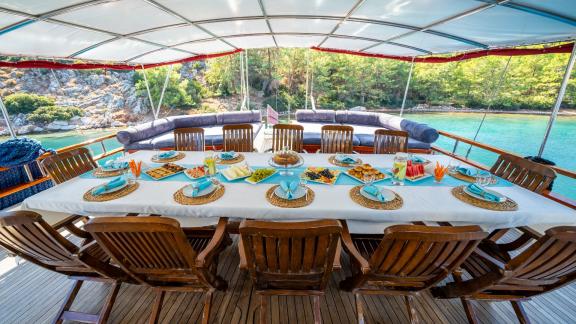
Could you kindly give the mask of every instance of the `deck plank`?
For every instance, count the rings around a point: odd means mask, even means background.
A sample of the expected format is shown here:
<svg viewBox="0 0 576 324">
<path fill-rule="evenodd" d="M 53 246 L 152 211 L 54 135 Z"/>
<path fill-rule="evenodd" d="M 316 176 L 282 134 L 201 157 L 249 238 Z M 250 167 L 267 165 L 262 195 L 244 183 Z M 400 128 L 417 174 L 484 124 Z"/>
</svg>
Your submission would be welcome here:
<svg viewBox="0 0 576 324">
<path fill-rule="evenodd" d="M 72 282 L 64 276 L 40 268 L 28 262 L 24 262 L 0 276 L 0 323 L 48 323 L 52 321 Z M 248 324 L 257 323 L 259 319 L 259 297 L 255 294 L 250 277 L 238 269 L 237 242 L 223 253 L 218 272 L 229 282 L 228 292 L 217 292 L 214 297 L 210 323 L 233 324 L 237 323 Z M 526 310 L 533 323 L 571 323 L 576 317 L 576 286 L 574 284 L 524 303 Z M 110 317 L 110 323 L 147 323 L 155 293 L 151 288 L 123 283 Z M 324 298 L 321 299 L 321 311 L 324 323 L 354 323 L 356 318 L 354 297 L 352 293 L 340 291 L 337 284 L 347 275 L 347 259 L 343 258 L 343 270 L 333 274 Z M 166 295 L 160 323 L 196 323 L 201 320 L 204 295 L 197 293 L 183 293 L 171 292 Z M 283 297 L 268 297 L 268 323 L 313 323 L 312 299 L 308 297 Z M 435 300 L 426 292 L 415 298 L 419 318 L 425 323 L 465 323 L 466 318 L 459 300 Z M 402 297 L 362 296 L 367 323 L 408 323 L 408 316 Z M 72 309 L 80 311 L 98 312 L 110 288 L 109 284 L 95 283 L 85 283 Z M 473 301 L 480 323 L 513 323 L 517 321 L 510 305 L 504 302 L 494 303 Z M 9 257 L 6 253 L 0 252 L 0 261 Z"/>
</svg>

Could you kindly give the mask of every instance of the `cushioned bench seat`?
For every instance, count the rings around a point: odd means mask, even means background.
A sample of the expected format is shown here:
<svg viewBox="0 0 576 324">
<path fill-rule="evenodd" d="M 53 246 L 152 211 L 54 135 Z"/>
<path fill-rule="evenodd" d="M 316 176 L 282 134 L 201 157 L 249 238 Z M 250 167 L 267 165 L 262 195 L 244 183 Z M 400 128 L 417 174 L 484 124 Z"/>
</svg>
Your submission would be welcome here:
<svg viewBox="0 0 576 324">
<path fill-rule="evenodd" d="M 175 116 L 165 118 L 131 127 L 117 133 L 117 138 L 119 142 L 123 144 L 125 150 L 141 150 L 166 149 L 174 147 L 174 137 L 173 133 L 174 129 L 190 127 L 199 127 L 205 129 L 205 136 L 206 146 L 218 146 L 222 145 L 222 128 L 224 125 L 237 124 L 252 124 L 254 131 L 254 138 L 262 128 L 260 111 L 255 111 L 243 111 L 219 113 Z"/>
<path fill-rule="evenodd" d="M 351 111 L 315 110 L 297 110 L 296 115 L 297 123 L 304 127 L 304 145 L 316 146 L 321 144 L 321 130 L 322 126 L 332 124 L 353 126 L 354 131 L 353 145 L 367 151 L 368 149 L 373 147 L 374 139 L 374 133 L 377 129 L 404 130 L 409 134 L 408 148 L 426 150 L 430 149 L 432 143 L 436 141 L 439 136 L 438 132 L 434 129 L 426 125 L 388 114 L 382 113 Z"/>
</svg>

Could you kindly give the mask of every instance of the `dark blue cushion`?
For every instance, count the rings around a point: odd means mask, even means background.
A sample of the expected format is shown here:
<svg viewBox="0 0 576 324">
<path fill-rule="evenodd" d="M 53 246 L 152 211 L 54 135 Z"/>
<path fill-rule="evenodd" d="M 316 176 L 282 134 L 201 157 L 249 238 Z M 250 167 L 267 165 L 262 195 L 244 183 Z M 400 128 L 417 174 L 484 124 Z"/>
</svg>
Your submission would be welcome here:
<svg viewBox="0 0 576 324">
<path fill-rule="evenodd" d="M 374 135 L 372 134 L 358 134 L 354 136 L 358 138 L 360 142 L 359 146 L 366 147 L 373 147 L 374 145 Z M 431 144 L 427 143 L 426 143 L 410 138 L 408 140 L 408 149 L 429 149 Z"/>
<path fill-rule="evenodd" d="M 321 123 L 336 123 L 335 115 L 335 111 L 331 110 L 315 110 L 317 111 L 309 110 L 296 110 L 296 119 L 298 122 Z"/>
<path fill-rule="evenodd" d="M 169 119 L 172 119 L 175 125 L 175 128 L 198 127 L 216 125 L 217 123 L 217 119 L 216 114 L 212 113 L 213 114 L 205 114 L 189 115 L 169 117 Z"/>
<path fill-rule="evenodd" d="M 160 119 L 139 125 L 130 127 L 117 133 L 117 137 L 118 141 L 124 145 L 150 138 L 160 134 L 173 130 L 175 127 L 173 121 L 167 118 L 162 118 L 164 119 Z"/>
<path fill-rule="evenodd" d="M 216 116 L 217 121 L 214 125 L 238 124 L 249 123 L 261 123 L 261 115 L 259 110 L 254 110 L 252 111 L 238 111 L 232 112 L 218 113 Z"/>
<path fill-rule="evenodd" d="M 401 129 L 409 133 L 409 137 L 422 142 L 429 143 L 433 143 L 438 139 L 439 135 L 436 129 L 432 128 L 425 124 L 418 123 L 404 118 L 401 122 Z"/>
</svg>

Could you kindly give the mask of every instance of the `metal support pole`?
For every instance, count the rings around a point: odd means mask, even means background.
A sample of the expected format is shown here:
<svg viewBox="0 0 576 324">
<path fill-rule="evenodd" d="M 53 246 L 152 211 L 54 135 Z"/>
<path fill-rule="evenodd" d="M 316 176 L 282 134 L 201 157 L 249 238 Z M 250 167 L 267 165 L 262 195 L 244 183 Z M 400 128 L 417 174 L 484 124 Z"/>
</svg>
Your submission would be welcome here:
<svg viewBox="0 0 576 324">
<path fill-rule="evenodd" d="M 157 109 L 155 113 L 155 118 L 153 119 L 157 119 L 160 111 L 161 105 L 162 104 L 166 88 L 171 74 L 173 69 L 173 65 L 170 65 L 170 66 L 167 72 L 161 94 L 158 104 Z"/>
<path fill-rule="evenodd" d="M 309 84 L 309 78 L 310 70 L 309 55 L 310 51 L 309 49 L 306 53 L 306 81 L 305 88 L 306 86 L 305 93 L 305 110 L 309 109 L 308 108 L 308 102 Z"/>
<path fill-rule="evenodd" d="M 6 108 L 3 102 L 1 96 L 0 98 L 0 109 L 4 118 L 6 125 L 12 138 L 16 138 L 16 133 L 10 121 L 8 113 Z"/>
<path fill-rule="evenodd" d="M 244 57 L 242 51 L 239 56 L 240 61 L 240 85 L 241 103 L 240 110 L 244 110 L 245 100 L 246 96 L 245 95 L 245 89 L 244 76 L 245 78 L 244 69 Z"/>
<path fill-rule="evenodd" d="M 575 43 L 568 63 L 566 69 L 559 91 L 554 107 L 551 113 L 544 137 L 542 142 L 538 153 L 538 157 L 541 157 L 544 151 L 549 136 L 558 114 L 561 104 L 563 100 L 568 83 L 570 79 L 572 70 L 574 66 L 576 59 L 576 43 Z"/>
<path fill-rule="evenodd" d="M 405 106 L 405 105 L 410 84 L 414 66 L 415 55 L 412 59 L 412 60 L 408 77 L 406 85 L 400 112 L 400 117 L 402 117 Z"/>
<path fill-rule="evenodd" d="M 246 91 L 247 109 L 250 110 L 251 110 L 250 105 L 250 94 L 249 75 L 248 55 L 248 50 L 245 50 L 245 75 L 246 73 L 245 82 Z"/>
<path fill-rule="evenodd" d="M 144 65 L 141 65 L 145 83 L 146 88 L 147 92 L 154 118 L 156 119 L 155 106 L 152 98 L 151 93 L 149 86 L 149 82 L 148 82 L 146 70 L 144 67 Z"/>
</svg>

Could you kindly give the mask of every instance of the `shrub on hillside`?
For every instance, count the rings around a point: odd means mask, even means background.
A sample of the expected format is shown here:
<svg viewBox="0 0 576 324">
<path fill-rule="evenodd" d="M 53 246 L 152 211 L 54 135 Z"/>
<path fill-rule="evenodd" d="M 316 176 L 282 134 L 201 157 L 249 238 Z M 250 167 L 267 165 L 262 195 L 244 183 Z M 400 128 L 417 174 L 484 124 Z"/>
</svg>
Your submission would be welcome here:
<svg viewBox="0 0 576 324">
<path fill-rule="evenodd" d="M 26 114 L 34 111 L 40 107 L 47 106 L 54 106 L 55 102 L 54 99 L 48 97 L 25 93 L 17 93 L 7 96 L 4 102 L 7 109 L 9 113 L 14 114 L 22 113 Z"/>
<path fill-rule="evenodd" d="M 62 120 L 69 121 L 73 116 L 82 116 L 82 110 L 76 107 L 60 106 L 44 106 L 40 107 L 33 112 L 28 115 L 27 119 L 30 121 L 40 123 L 49 123 L 56 120 Z"/>
</svg>

